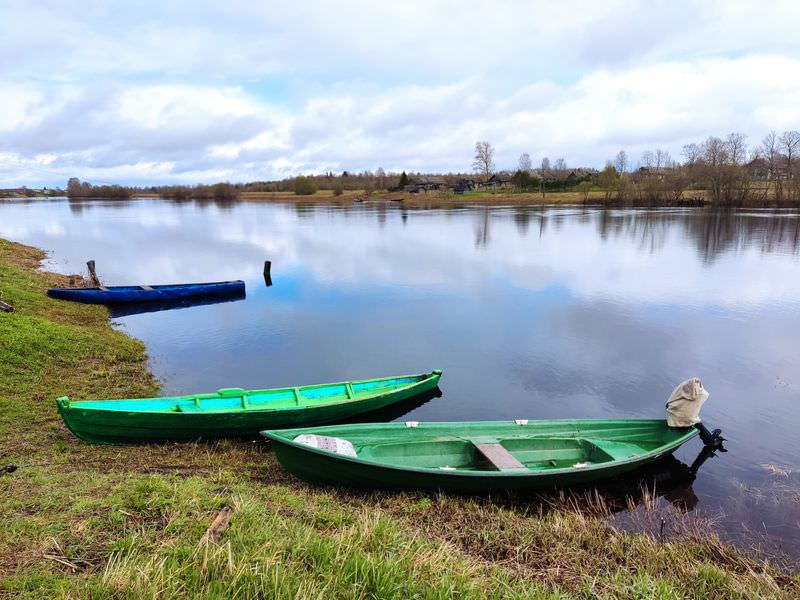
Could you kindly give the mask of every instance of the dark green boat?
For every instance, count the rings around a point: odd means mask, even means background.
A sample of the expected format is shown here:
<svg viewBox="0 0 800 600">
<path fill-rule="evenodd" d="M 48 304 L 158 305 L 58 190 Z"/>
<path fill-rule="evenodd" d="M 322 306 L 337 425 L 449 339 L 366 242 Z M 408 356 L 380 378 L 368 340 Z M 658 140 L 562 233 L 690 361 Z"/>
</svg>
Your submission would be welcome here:
<svg viewBox="0 0 800 600">
<path fill-rule="evenodd" d="M 75 401 L 63 396 L 57 399 L 57 406 L 68 428 L 79 438 L 92 443 L 130 443 L 176 441 L 255 434 L 261 429 L 312 425 L 345 420 L 369 411 L 377 410 L 435 389 L 441 376 L 440 369 L 431 373 L 280 389 L 246 391 L 238 388 L 222 389 L 215 393 L 173 397 L 142 399 Z"/>
<path fill-rule="evenodd" d="M 694 428 L 671 429 L 665 420 L 559 420 L 537 421 L 514 421 L 431 423 L 402 422 L 370 424 L 359 424 L 261 431 L 272 442 L 277 458 L 288 471 L 308 482 L 372 488 L 429 489 L 464 492 L 541 489 L 585 483 L 631 471 L 671 453 L 699 432 Z"/>
</svg>

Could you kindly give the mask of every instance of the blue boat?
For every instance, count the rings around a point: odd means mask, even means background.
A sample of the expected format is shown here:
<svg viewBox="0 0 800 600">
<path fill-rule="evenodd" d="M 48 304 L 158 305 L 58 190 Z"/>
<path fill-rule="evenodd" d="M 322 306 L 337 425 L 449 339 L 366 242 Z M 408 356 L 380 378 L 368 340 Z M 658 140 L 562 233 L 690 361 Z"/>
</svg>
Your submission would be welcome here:
<svg viewBox="0 0 800 600">
<path fill-rule="evenodd" d="M 202 283 L 158 285 L 92 287 L 88 288 L 50 288 L 47 293 L 51 297 L 60 299 L 93 304 L 111 304 L 137 302 L 170 301 L 204 297 L 227 297 L 233 295 L 243 295 L 245 291 L 245 284 L 242 280 L 233 281 Z"/>
</svg>

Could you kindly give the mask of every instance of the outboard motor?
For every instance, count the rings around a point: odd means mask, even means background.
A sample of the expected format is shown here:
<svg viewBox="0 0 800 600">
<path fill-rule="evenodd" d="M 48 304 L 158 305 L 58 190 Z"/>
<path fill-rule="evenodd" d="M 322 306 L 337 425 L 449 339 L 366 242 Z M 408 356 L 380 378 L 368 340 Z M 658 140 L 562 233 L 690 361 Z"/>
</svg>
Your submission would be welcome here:
<svg viewBox="0 0 800 600">
<path fill-rule="evenodd" d="M 701 439 L 706 446 L 714 450 L 726 451 L 722 444 L 724 439 L 721 435 L 721 429 L 710 431 L 703 425 L 699 416 L 701 406 L 708 399 L 709 394 L 704 388 L 699 378 L 692 378 L 681 383 L 675 388 L 666 403 L 667 421 L 669 427 L 681 428 L 694 427 L 699 430 Z"/>
</svg>

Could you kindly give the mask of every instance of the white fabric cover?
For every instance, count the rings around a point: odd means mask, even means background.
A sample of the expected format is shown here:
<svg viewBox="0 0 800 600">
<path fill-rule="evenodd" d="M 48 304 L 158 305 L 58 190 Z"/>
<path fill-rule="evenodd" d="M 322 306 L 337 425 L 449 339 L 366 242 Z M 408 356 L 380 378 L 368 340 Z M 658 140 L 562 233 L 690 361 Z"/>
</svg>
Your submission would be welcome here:
<svg viewBox="0 0 800 600">
<path fill-rule="evenodd" d="M 669 427 L 690 427 L 700 422 L 699 412 L 702 405 L 708 399 L 709 394 L 704 388 L 699 378 L 691 378 L 678 385 L 673 391 L 666 403 L 667 420 Z"/>
<path fill-rule="evenodd" d="M 352 443 L 347 440 L 340 438 L 310 434 L 301 434 L 294 438 L 294 441 L 301 444 L 350 457 L 357 457 L 355 449 Z"/>
</svg>

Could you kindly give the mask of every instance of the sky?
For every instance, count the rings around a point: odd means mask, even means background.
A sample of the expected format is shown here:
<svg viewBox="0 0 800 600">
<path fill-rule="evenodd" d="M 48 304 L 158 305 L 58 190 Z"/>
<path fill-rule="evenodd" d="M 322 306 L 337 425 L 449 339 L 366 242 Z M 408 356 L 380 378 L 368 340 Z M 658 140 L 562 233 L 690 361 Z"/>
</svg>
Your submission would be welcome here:
<svg viewBox="0 0 800 600">
<path fill-rule="evenodd" d="M 514 169 L 523 152 L 537 165 L 542 157 L 564 158 L 569 166 L 600 167 L 624 148 L 634 164 L 644 151 L 663 148 L 678 160 L 683 144 L 740 131 L 754 148 L 769 130 L 800 129 L 800 1 L 629 1 L 437 0 L 382 3 L 357 0 L 322 1 L 124 2 L 0 0 L 0 186 L 63 186 L 71 175 L 94 183 L 145 184 L 263 181 L 310 173 L 373 170 L 439 172 L 470 172 L 476 140 L 493 144 L 497 169 Z"/>
</svg>

